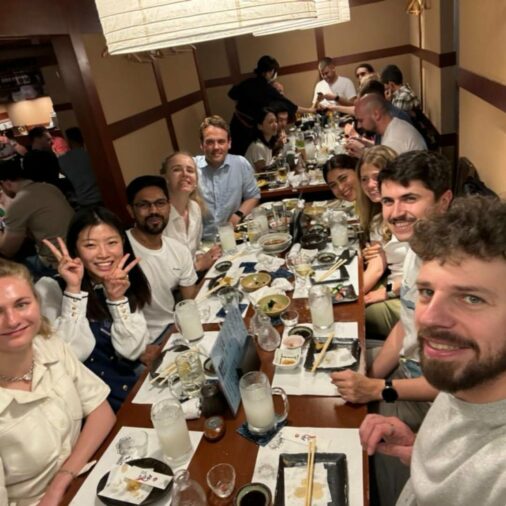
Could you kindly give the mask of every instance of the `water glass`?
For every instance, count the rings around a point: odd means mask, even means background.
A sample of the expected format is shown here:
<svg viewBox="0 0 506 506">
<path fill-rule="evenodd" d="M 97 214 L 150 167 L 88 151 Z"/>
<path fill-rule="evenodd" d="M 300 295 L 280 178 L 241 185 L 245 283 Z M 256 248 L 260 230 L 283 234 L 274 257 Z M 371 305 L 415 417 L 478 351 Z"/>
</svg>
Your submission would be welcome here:
<svg viewBox="0 0 506 506">
<path fill-rule="evenodd" d="M 228 223 L 218 227 L 218 231 L 220 239 L 222 249 L 225 254 L 229 254 L 234 253 L 237 251 L 235 235 L 234 228 L 230 223 Z"/>
<path fill-rule="evenodd" d="M 206 478 L 208 484 L 212 491 L 220 498 L 226 498 L 231 495 L 235 487 L 236 474 L 233 466 L 227 463 L 221 463 L 212 467 L 208 472 Z"/>
<path fill-rule="evenodd" d="M 164 458 L 168 462 L 170 466 L 176 467 L 188 460 L 192 452 L 192 446 L 187 425 L 181 405 L 176 399 L 163 399 L 152 405 L 151 412 L 151 419 L 159 441 Z"/>
<path fill-rule="evenodd" d="M 278 387 L 272 388 L 266 375 L 259 371 L 252 371 L 242 376 L 239 383 L 240 391 L 249 431 L 255 434 L 264 434 L 270 431 L 278 424 L 287 418 L 289 408 L 287 395 L 283 389 Z M 281 395 L 283 402 L 283 414 L 278 414 L 274 412 L 273 394 Z"/>
<path fill-rule="evenodd" d="M 263 235 L 263 229 L 260 223 L 253 219 L 247 222 L 247 232 L 249 244 L 252 248 L 256 249 L 260 247 L 258 242 L 259 238 Z"/>
<path fill-rule="evenodd" d="M 179 302 L 175 307 L 175 316 L 176 326 L 186 340 L 191 342 L 200 339 L 204 336 L 204 332 L 201 321 L 199 308 L 195 300 L 191 299 L 186 299 Z"/>
<path fill-rule="evenodd" d="M 334 319 L 332 297 L 330 289 L 325 285 L 313 285 L 309 291 L 309 303 L 312 321 L 315 334 L 328 332 L 334 327 Z"/>
<path fill-rule="evenodd" d="M 218 297 L 225 312 L 227 314 L 229 306 L 234 305 L 238 308 L 242 295 L 240 291 L 234 287 L 230 286 L 226 286 L 221 288 L 218 293 Z"/>
</svg>

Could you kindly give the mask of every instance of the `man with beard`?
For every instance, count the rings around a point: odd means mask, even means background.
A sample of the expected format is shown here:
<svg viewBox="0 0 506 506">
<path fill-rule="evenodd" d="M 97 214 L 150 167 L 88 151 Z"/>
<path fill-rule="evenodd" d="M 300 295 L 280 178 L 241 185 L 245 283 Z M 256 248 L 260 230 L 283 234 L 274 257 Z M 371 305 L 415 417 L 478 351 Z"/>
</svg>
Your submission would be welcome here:
<svg viewBox="0 0 506 506">
<path fill-rule="evenodd" d="M 355 106 L 355 113 L 357 130 L 361 130 L 368 134 L 373 134 L 381 136 L 381 145 L 385 145 L 393 149 L 400 154 L 410 151 L 419 150 L 426 150 L 427 146 L 421 134 L 409 123 L 396 117 L 393 117 L 386 99 L 378 94 L 366 94 L 356 101 Z M 353 156 L 360 156 L 364 146 L 360 143 L 347 143 L 346 148 Z"/>
<path fill-rule="evenodd" d="M 229 126 L 223 118 L 215 115 L 204 119 L 200 127 L 201 148 L 205 155 L 194 157 L 199 173 L 199 186 L 207 207 L 207 211 L 203 216 L 203 239 L 207 241 L 214 241 L 218 232 L 218 226 L 229 223 L 235 226 L 244 219 L 260 201 L 260 191 L 257 186 L 253 168 L 244 157 L 230 154 L 231 140 Z"/>
<path fill-rule="evenodd" d="M 397 502 L 398 506 L 434 506 L 454 504 L 461 506 L 504 506 L 506 497 L 505 454 L 506 438 L 506 284 L 506 203 L 485 197 L 469 197 L 456 200 L 447 214 L 417 224 L 411 246 L 423 262 L 416 282 L 419 294 L 416 309 L 416 321 L 423 374 L 430 384 L 441 391 L 428 413 L 416 437 L 409 427 L 396 418 L 368 415 L 360 428 L 362 445 L 369 455 L 378 452 L 398 457 L 407 465 L 411 460 L 411 477 Z"/>
<path fill-rule="evenodd" d="M 142 259 L 140 265 L 151 287 L 152 301 L 150 305 L 144 307 L 143 312 L 148 325 L 152 343 L 162 335 L 168 324 L 173 322 L 174 298 L 172 291 L 179 288 L 183 299 L 193 298 L 196 292 L 195 285 L 197 278 L 193 265 L 191 254 L 188 248 L 174 239 L 163 236 L 163 231 L 168 222 L 170 207 L 168 196 L 168 191 L 165 179 L 159 176 L 140 176 L 130 182 L 126 190 L 128 204 L 127 208 L 135 223 L 134 228 L 127 231 L 127 235 L 136 256 Z M 158 349 L 148 346 L 147 355 L 155 353 Z M 142 357 L 143 362 L 149 361 L 149 357 Z"/>
<path fill-rule="evenodd" d="M 368 372 L 369 377 L 349 370 L 331 374 L 332 380 L 345 400 L 356 403 L 381 401 L 371 409 L 387 416 L 397 416 L 410 426 L 412 430 L 417 431 L 437 392 L 426 380 L 421 373 L 414 320 L 414 312 L 417 294 L 416 279 L 420 266 L 420 260 L 410 248 L 405 258 L 400 296 L 401 305 L 400 320 L 393 328 Z M 424 151 L 403 153 L 379 172 L 378 181 L 382 197 L 383 219 L 399 241 L 411 241 L 415 223 L 432 215 L 446 212 L 451 201 L 451 170 L 448 162 L 442 155 Z M 409 476 L 409 469 L 390 457 L 380 456 L 375 462 L 375 473 L 382 506 L 393 505 Z"/>
</svg>

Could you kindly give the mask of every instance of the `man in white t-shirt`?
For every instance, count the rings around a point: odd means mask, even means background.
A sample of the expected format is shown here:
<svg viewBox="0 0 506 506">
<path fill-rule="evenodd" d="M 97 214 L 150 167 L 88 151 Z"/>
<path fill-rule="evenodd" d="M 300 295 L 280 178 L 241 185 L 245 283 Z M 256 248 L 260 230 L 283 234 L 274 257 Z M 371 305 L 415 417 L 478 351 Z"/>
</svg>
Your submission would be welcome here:
<svg viewBox="0 0 506 506">
<path fill-rule="evenodd" d="M 417 279 L 418 298 L 415 315 L 423 374 L 429 383 L 441 391 L 427 414 L 417 435 L 397 418 L 370 414 L 364 421 L 360 430 L 362 445 L 369 455 L 379 453 L 400 458 L 403 463 L 411 466 L 411 477 L 397 502 L 397 506 L 435 506 L 455 504 L 462 506 L 504 506 L 506 493 L 506 330 L 506 202 L 476 195 L 457 199 L 446 214 L 438 215 L 417 225 L 410 244 L 422 263 Z"/>
<path fill-rule="evenodd" d="M 388 107 L 387 101 L 379 95 L 374 93 L 366 95 L 357 100 L 355 106 L 355 114 L 357 126 L 362 129 L 367 133 L 381 136 L 380 144 L 385 145 L 393 149 L 399 154 L 410 151 L 421 150 L 426 150 L 427 146 L 422 136 L 415 127 L 406 121 L 393 117 Z M 352 153 L 357 156 L 362 153 Z"/>
<path fill-rule="evenodd" d="M 438 392 L 423 376 L 420 367 L 414 316 L 414 310 L 418 292 L 416 281 L 421 261 L 410 248 L 404 262 L 400 298 L 401 302 L 400 321 L 394 326 L 366 376 L 349 370 L 330 374 L 344 400 L 355 403 L 380 402 L 375 409 L 384 415 L 396 415 L 416 431 L 429 408 L 429 402 L 435 398 Z M 379 172 L 378 179 L 382 198 L 383 218 L 399 241 L 409 241 L 413 235 L 415 223 L 432 215 L 446 212 L 452 199 L 451 184 L 451 170 L 448 161 L 440 154 L 424 151 L 415 151 L 401 155 Z M 375 463 L 375 468 L 381 504 L 394 504 L 409 475 L 409 469 L 394 460 L 384 456 Z"/>
<path fill-rule="evenodd" d="M 327 108 L 334 106 L 338 104 L 345 105 L 353 105 L 353 102 L 356 97 L 356 92 L 355 87 L 351 79 L 338 75 L 334 64 L 331 58 L 325 57 L 318 64 L 318 69 L 322 80 L 317 83 L 315 87 L 313 96 L 312 107 Z"/>
<path fill-rule="evenodd" d="M 152 343 L 162 335 L 168 324 L 174 322 L 173 313 L 175 302 L 172 290 L 179 289 L 183 299 L 193 298 L 196 292 L 195 285 L 197 278 L 194 268 L 191 254 L 188 248 L 174 239 L 166 237 L 163 233 L 169 218 L 169 207 L 168 192 L 165 179 L 159 176 L 140 176 L 129 183 L 126 190 L 129 213 L 135 221 L 135 227 L 127 231 L 127 235 L 136 256 L 141 258 L 140 265 L 150 284 L 152 299 L 151 304 L 144 307 L 143 311 L 148 327 Z M 158 350 L 148 347 L 149 353 L 154 353 Z"/>
</svg>

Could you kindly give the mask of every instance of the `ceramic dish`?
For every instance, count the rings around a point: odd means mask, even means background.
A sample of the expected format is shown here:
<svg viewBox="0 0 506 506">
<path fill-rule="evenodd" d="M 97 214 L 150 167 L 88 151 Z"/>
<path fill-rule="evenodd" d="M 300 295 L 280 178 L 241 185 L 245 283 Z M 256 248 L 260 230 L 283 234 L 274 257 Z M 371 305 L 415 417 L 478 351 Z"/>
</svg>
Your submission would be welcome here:
<svg viewBox="0 0 506 506">
<path fill-rule="evenodd" d="M 304 345 L 306 341 L 302 335 L 294 334 L 289 334 L 282 339 L 281 343 L 281 347 L 285 349 L 296 349 L 300 348 Z"/>
<path fill-rule="evenodd" d="M 327 234 L 315 232 L 316 233 L 308 233 L 302 236 L 301 241 L 301 246 L 306 249 L 315 249 L 320 250 L 324 249 L 327 244 L 329 238 Z"/>
<path fill-rule="evenodd" d="M 300 335 L 307 341 L 312 338 L 314 334 L 312 329 L 311 328 L 307 326 L 300 325 L 292 328 L 288 333 L 288 335 Z"/>
<path fill-rule="evenodd" d="M 232 262 L 228 261 L 222 261 L 217 263 L 216 263 L 214 267 L 216 271 L 220 273 L 220 274 L 223 273 L 227 272 L 232 266 Z"/>
<path fill-rule="evenodd" d="M 318 253 L 316 257 L 317 262 L 321 265 L 329 265 L 334 264 L 337 260 L 338 256 L 334 253 L 329 251 L 323 251 L 319 253 Z"/>
<path fill-rule="evenodd" d="M 356 371 L 358 370 L 360 354 L 360 347 L 358 339 L 342 338 L 338 338 L 334 337 L 328 348 L 324 358 L 316 370 L 320 372 L 332 372 L 341 371 L 349 369 Z M 310 342 L 304 365 L 305 370 L 312 370 L 313 365 L 315 358 L 323 347 L 325 341 L 313 339 Z"/>
<path fill-rule="evenodd" d="M 173 471 L 168 465 L 161 461 L 151 458 L 142 458 L 129 461 L 128 464 L 134 465 L 146 469 L 152 469 L 156 472 L 171 476 L 173 475 Z M 151 504 L 159 500 L 168 494 L 172 488 L 173 480 L 171 480 L 169 484 L 165 489 L 161 489 L 153 487 L 149 495 L 139 504 L 143 506 Z M 104 504 L 111 506 L 125 506 L 132 503 L 130 503 L 101 496 L 97 498 Z M 105 488 L 109 474 L 107 472 L 100 480 L 97 486 L 97 495 Z"/>
<path fill-rule="evenodd" d="M 289 297 L 285 295 L 281 294 L 274 294 L 263 297 L 258 301 L 258 305 L 261 311 L 271 317 L 279 316 L 289 306 L 291 302 Z"/>
<path fill-rule="evenodd" d="M 289 349 L 287 348 L 280 348 L 276 349 L 274 355 L 273 364 L 281 369 L 285 370 L 289 370 L 298 367 L 301 357 L 301 347 Z"/>
<path fill-rule="evenodd" d="M 304 214 L 312 218 L 316 218 L 322 216 L 326 210 L 327 209 L 323 206 L 308 206 L 304 208 Z"/>
<path fill-rule="evenodd" d="M 335 287 L 331 288 L 332 295 L 333 299 L 333 304 L 338 304 L 356 301 L 358 297 L 352 284 L 346 285 L 341 284 L 337 284 Z"/>
<path fill-rule="evenodd" d="M 252 292 L 265 286 L 269 285 L 272 279 L 271 275 L 269 273 L 261 271 L 262 272 L 253 273 L 248 275 L 244 277 L 240 280 L 241 287 L 247 292 Z"/>
<path fill-rule="evenodd" d="M 282 252 L 290 246 L 292 238 L 291 234 L 285 233 L 270 233 L 261 237 L 258 241 L 264 252 L 273 254 Z"/>
<path fill-rule="evenodd" d="M 332 500 L 327 503 L 333 506 L 348 506 L 348 473 L 346 455 L 338 453 L 315 453 L 314 458 L 315 464 L 323 463 L 326 471 L 326 483 L 318 484 L 313 482 L 313 495 L 316 488 L 327 486 Z M 289 506 L 285 499 L 285 469 L 296 467 L 301 468 L 300 474 L 305 478 L 307 463 L 307 453 L 301 453 L 297 454 L 280 454 L 279 461 L 274 506 Z M 296 499 L 303 501 L 305 496 L 305 487 L 301 482 L 301 486 L 294 491 Z"/>
</svg>

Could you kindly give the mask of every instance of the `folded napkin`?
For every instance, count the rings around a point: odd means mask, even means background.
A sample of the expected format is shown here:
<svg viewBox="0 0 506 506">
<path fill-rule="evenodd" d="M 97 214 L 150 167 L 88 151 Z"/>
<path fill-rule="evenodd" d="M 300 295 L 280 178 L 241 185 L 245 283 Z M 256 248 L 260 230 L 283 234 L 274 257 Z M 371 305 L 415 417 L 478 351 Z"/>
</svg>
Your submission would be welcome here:
<svg viewBox="0 0 506 506">
<path fill-rule="evenodd" d="M 282 278 L 289 278 L 293 276 L 293 274 L 288 270 L 282 267 L 275 271 L 276 272 L 271 272 L 270 274 L 273 279 Z"/>
<path fill-rule="evenodd" d="M 221 318 L 225 318 L 226 314 L 224 308 L 222 308 L 216 313 L 216 317 Z M 241 315 L 246 308 L 247 308 L 247 304 L 239 304 L 239 309 L 241 313 Z"/>
<path fill-rule="evenodd" d="M 200 398 L 196 397 L 188 400 L 182 403 L 182 407 L 185 417 L 185 419 L 189 420 L 193 419 L 197 419 L 201 416 L 200 402 Z"/>
<path fill-rule="evenodd" d="M 269 272 L 274 272 L 280 268 L 285 262 L 284 259 L 276 257 L 262 253 L 257 256 L 258 262 L 256 266 L 257 271 L 263 270 Z"/>
<path fill-rule="evenodd" d="M 255 266 L 258 264 L 255 262 L 243 262 L 238 266 L 241 268 L 243 268 L 243 272 L 244 274 L 248 274 L 256 272 Z"/>
<path fill-rule="evenodd" d="M 292 291 L 294 288 L 293 284 L 286 279 L 284 278 L 277 278 L 271 283 L 271 287 L 274 288 L 278 289 L 283 291 L 283 293 L 287 291 Z"/>
</svg>

